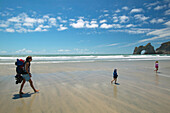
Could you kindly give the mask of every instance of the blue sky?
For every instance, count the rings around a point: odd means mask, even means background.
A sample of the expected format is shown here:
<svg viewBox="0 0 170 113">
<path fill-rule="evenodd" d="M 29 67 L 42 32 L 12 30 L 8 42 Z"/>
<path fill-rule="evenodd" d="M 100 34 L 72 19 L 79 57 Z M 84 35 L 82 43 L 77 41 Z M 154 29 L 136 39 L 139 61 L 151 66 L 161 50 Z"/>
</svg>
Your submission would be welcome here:
<svg viewBox="0 0 170 113">
<path fill-rule="evenodd" d="M 136 46 L 145 45 L 150 42 L 155 48 L 155 49 L 159 47 L 162 42 L 170 41 L 170 0 L 0 0 L 0 54 L 132 54 L 134 49 Z"/>
</svg>

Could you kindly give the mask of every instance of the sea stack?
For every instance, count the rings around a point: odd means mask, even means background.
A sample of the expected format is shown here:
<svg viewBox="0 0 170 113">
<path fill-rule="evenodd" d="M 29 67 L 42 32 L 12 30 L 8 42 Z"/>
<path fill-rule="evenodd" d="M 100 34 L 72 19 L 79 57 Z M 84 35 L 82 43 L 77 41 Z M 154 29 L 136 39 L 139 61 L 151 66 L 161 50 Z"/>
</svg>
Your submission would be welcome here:
<svg viewBox="0 0 170 113">
<path fill-rule="evenodd" d="M 145 53 L 143 54 L 155 54 L 156 53 L 153 46 L 152 47 L 151 43 L 149 43 L 145 46 L 143 46 L 135 47 L 133 54 L 141 54 L 142 51 L 145 50 Z"/>
</svg>

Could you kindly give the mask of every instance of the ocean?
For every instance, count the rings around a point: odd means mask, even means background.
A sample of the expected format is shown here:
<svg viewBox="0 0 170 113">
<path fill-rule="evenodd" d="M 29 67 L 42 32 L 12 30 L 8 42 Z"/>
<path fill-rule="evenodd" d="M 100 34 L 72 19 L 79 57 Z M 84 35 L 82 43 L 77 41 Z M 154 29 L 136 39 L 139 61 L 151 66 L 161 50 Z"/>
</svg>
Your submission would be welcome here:
<svg viewBox="0 0 170 113">
<path fill-rule="evenodd" d="M 152 61 L 161 60 L 170 60 L 170 54 L 168 55 L 157 54 L 151 55 L 141 55 L 123 54 L 85 54 L 75 55 L 71 54 L 73 55 L 31 55 L 33 59 L 32 62 L 33 63 L 61 63 L 78 62 L 89 62 L 106 61 L 134 61 L 139 60 L 137 61 L 144 60 L 154 60 Z M 28 55 L 0 55 L 0 64 L 14 64 L 16 60 L 17 59 L 21 59 L 25 60 Z"/>
</svg>

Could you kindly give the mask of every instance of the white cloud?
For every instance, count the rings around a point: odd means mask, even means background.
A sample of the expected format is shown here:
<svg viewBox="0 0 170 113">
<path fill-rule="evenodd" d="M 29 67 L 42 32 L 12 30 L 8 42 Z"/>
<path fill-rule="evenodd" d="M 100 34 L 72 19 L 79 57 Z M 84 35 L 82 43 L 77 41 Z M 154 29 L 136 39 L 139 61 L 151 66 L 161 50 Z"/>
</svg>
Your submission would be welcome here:
<svg viewBox="0 0 170 113">
<path fill-rule="evenodd" d="M 147 7 L 154 6 L 160 3 L 159 1 L 155 1 L 157 2 L 147 4 Z"/>
<path fill-rule="evenodd" d="M 33 32 L 33 31 L 25 29 L 26 28 L 21 28 L 15 31 L 20 33 L 24 32 L 26 33 L 27 32 Z"/>
<path fill-rule="evenodd" d="M 125 26 L 128 28 L 131 27 L 135 27 L 137 26 L 133 24 L 129 24 Z"/>
<path fill-rule="evenodd" d="M 0 27 L 8 27 L 10 25 L 6 24 L 2 24 L 4 23 L 0 24 Z"/>
<path fill-rule="evenodd" d="M 146 3 L 144 5 L 149 9 L 150 9 L 154 6 L 160 3 L 161 2 L 157 1 L 153 3 L 148 3 L 150 4 Z"/>
<path fill-rule="evenodd" d="M 32 53 L 32 50 L 28 50 L 24 48 L 15 52 L 18 53 Z"/>
<path fill-rule="evenodd" d="M 68 29 L 67 27 L 64 27 L 61 23 L 60 28 L 56 29 L 59 31 L 62 31 Z"/>
<path fill-rule="evenodd" d="M 62 23 L 67 23 L 67 20 L 61 20 L 63 21 L 59 21 Z"/>
<path fill-rule="evenodd" d="M 136 28 L 127 28 L 129 29 L 119 30 L 110 30 L 110 32 L 125 32 L 131 34 L 144 34 L 149 32 L 153 30 L 152 29 L 148 29 Z"/>
<path fill-rule="evenodd" d="M 109 14 L 104 14 L 105 17 L 109 16 Z"/>
<path fill-rule="evenodd" d="M 118 9 L 114 12 L 119 13 L 121 11 Z"/>
<path fill-rule="evenodd" d="M 92 24 L 86 24 L 86 27 L 89 28 L 98 28 L 99 25 L 94 23 Z"/>
<path fill-rule="evenodd" d="M 69 19 L 69 20 L 74 22 L 76 20 L 74 19 Z"/>
<path fill-rule="evenodd" d="M 47 15 L 44 15 L 43 17 L 44 19 L 48 19 L 51 18 Z"/>
<path fill-rule="evenodd" d="M 8 22 L 19 22 L 17 23 L 22 22 L 27 18 L 28 18 L 28 15 L 26 13 L 22 13 L 20 14 L 16 17 L 11 17 L 13 18 L 8 19 Z"/>
<path fill-rule="evenodd" d="M 107 45 L 105 46 L 115 46 L 119 44 L 120 43 L 116 43 Z"/>
<path fill-rule="evenodd" d="M 46 27 L 42 25 L 40 25 L 36 28 L 34 29 L 36 30 L 28 30 L 28 32 L 39 32 L 48 31 L 48 30 L 44 28 L 48 28 L 50 26 L 46 26 Z"/>
<path fill-rule="evenodd" d="M 37 20 L 33 18 L 27 17 L 26 19 L 25 17 L 25 22 L 28 23 L 36 23 L 37 21 Z"/>
<path fill-rule="evenodd" d="M 13 17 L 7 20 L 10 22 L 20 22 L 20 18 L 16 17 Z"/>
<path fill-rule="evenodd" d="M 163 28 L 165 29 L 161 29 L 157 30 L 147 33 L 148 37 L 149 35 L 153 35 L 156 36 L 151 38 L 140 40 L 139 43 L 143 42 L 150 41 L 158 39 L 163 39 L 161 38 L 166 39 L 164 38 L 168 39 L 166 38 L 170 39 L 170 31 L 169 33 L 170 29 L 170 28 Z"/>
<path fill-rule="evenodd" d="M 165 11 L 165 15 L 170 15 L 170 9 Z"/>
<path fill-rule="evenodd" d="M 60 27 L 56 30 L 62 31 L 61 30 L 69 29 L 68 28 L 61 25 L 59 26 L 57 23 L 57 21 L 55 17 L 49 17 L 49 15 L 45 15 L 40 18 L 35 18 L 34 19 L 32 15 L 30 18 L 26 13 L 22 13 L 18 14 L 18 16 L 7 18 L 7 20 L 6 21 L 2 21 L 1 19 L 0 23 L 0 27 L 2 28 L 6 28 L 10 26 L 10 28 L 3 30 L 0 31 L 9 32 L 20 32 L 18 33 L 27 32 L 37 32 L 48 31 L 48 28 L 56 27 Z M 56 18 L 58 19 L 60 23 L 65 23 L 68 21 L 66 20 L 61 20 L 63 19 L 59 16 Z M 89 27 L 94 27 L 94 22 L 96 21 L 92 21 L 91 26 Z M 81 19 L 83 19 L 83 17 L 79 17 L 78 23 Z M 37 16 L 35 14 L 34 16 L 35 17 Z M 85 20 L 84 23 L 87 23 Z M 34 12 L 32 13 L 36 14 Z"/>
<path fill-rule="evenodd" d="M 97 21 L 94 19 L 89 23 L 93 24 L 97 24 Z"/>
<path fill-rule="evenodd" d="M 33 23 L 24 23 L 23 26 L 32 27 L 33 27 Z"/>
<path fill-rule="evenodd" d="M 113 27 L 114 26 L 110 24 L 106 24 L 104 23 L 99 27 L 101 28 L 108 29 Z"/>
<path fill-rule="evenodd" d="M 153 36 L 153 37 L 146 39 L 145 39 L 138 41 L 139 43 L 149 41 L 160 39 L 170 39 L 170 21 L 169 21 L 164 24 L 168 26 L 167 27 L 162 29 L 158 29 L 147 33 L 147 36 Z"/>
<path fill-rule="evenodd" d="M 15 30 L 16 29 L 22 28 L 22 24 L 20 23 L 15 23 L 14 26 Z"/>
<path fill-rule="evenodd" d="M 120 20 L 120 23 L 125 23 L 129 21 L 129 17 L 128 17 L 124 15 L 123 16 L 119 16 Z"/>
<path fill-rule="evenodd" d="M 37 22 L 40 23 L 44 23 L 45 20 L 43 19 L 37 19 Z"/>
<path fill-rule="evenodd" d="M 54 18 L 49 18 L 49 25 L 52 26 L 57 26 L 56 21 L 56 19 Z"/>
<path fill-rule="evenodd" d="M 13 10 L 15 9 L 9 8 L 5 8 L 12 11 Z"/>
<path fill-rule="evenodd" d="M 4 16 L 3 17 L 7 16 L 11 16 L 12 14 L 8 12 L 0 12 L 0 16 Z"/>
<path fill-rule="evenodd" d="M 15 32 L 15 30 L 11 28 L 7 28 L 6 31 L 7 32 Z"/>
<path fill-rule="evenodd" d="M 141 8 L 137 8 L 139 9 L 132 9 L 130 13 L 138 13 L 143 11 L 143 9 Z"/>
<path fill-rule="evenodd" d="M 100 20 L 100 23 L 104 23 L 108 21 L 106 20 Z"/>
<path fill-rule="evenodd" d="M 121 28 L 125 26 L 118 24 L 117 24 L 112 24 L 112 27 L 117 28 Z"/>
<path fill-rule="evenodd" d="M 165 23 L 165 25 L 170 26 L 170 21 L 169 21 Z"/>
<path fill-rule="evenodd" d="M 138 14 L 134 16 L 135 18 L 141 21 L 144 21 L 150 18 L 148 17 L 146 17 L 142 14 Z"/>
<path fill-rule="evenodd" d="M 35 27 L 35 30 L 31 31 L 33 30 L 29 30 L 29 32 L 34 32 L 39 31 L 37 32 L 49 31 L 46 29 L 42 29 L 39 25 L 36 29 Z"/>
<path fill-rule="evenodd" d="M 18 16 L 10 18 L 9 20 L 8 18 L 8 22 L 14 22 L 17 24 L 14 24 L 14 28 L 16 28 L 16 30 L 21 31 L 26 31 L 24 30 L 23 29 L 22 27 L 22 30 L 17 29 L 17 28 L 21 28 L 23 24 L 23 27 L 26 26 L 27 27 L 33 27 L 35 23 L 36 25 L 39 24 L 44 23 L 46 17 L 47 18 L 49 17 L 47 16 L 43 16 L 43 18 L 36 19 L 34 18 L 30 18 L 26 13 L 22 13 L 18 15 Z"/>
<path fill-rule="evenodd" d="M 79 54 L 94 54 L 94 52 L 92 52 L 88 49 L 84 48 L 86 49 L 73 48 L 75 49 L 73 49 L 74 53 Z"/>
<path fill-rule="evenodd" d="M 68 21 L 66 20 L 62 20 L 62 18 L 58 16 L 57 19 L 62 23 L 66 23 Z"/>
<path fill-rule="evenodd" d="M 41 24 L 41 25 L 38 26 L 41 28 L 50 28 L 52 26 L 46 25 L 45 26 Z"/>
<path fill-rule="evenodd" d="M 103 12 L 110 12 L 108 10 L 104 10 Z"/>
<path fill-rule="evenodd" d="M 113 22 L 118 22 L 118 17 L 114 16 L 113 18 Z"/>
<path fill-rule="evenodd" d="M 62 18 L 58 16 L 57 18 L 58 20 L 62 20 Z"/>
<path fill-rule="evenodd" d="M 122 9 L 126 10 L 130 9 L 126 6 L 122 7 Z"/>
<path fill-rule="evenodd" d="M 159 6 L 159 5 L 153 9 L 156 10 L 160 10 L 167 7 L 165 6 L 167 5 Z"/>
<path fill-rule="evenodd" d="M 162 19 L 158 19 L 157 22 L 160 23 L 164 22 L 164 20 Z"/>
<path fill-rule="evenodd" d="M 68 50 L 60 49 L 56 51 L 61 52 L 68 52 L 72 50 Z"/>
<path fill-rule="evenodd" d="M 70 26 L 72 26 L 74 28 L 84 28 L 85 23 L 86 22 L 82 20 L 84 19 L 80 18 L 81 19 L 77 20 L 77 23 L 71 23 Z"/>
<path fill-rule="evenodd" d="M 165 21 L 162 19 L 155 19 L 155 18 L 151 20 L 150 23 L 154 24 L 155 23 L 161 23 Z"/>
</svg>

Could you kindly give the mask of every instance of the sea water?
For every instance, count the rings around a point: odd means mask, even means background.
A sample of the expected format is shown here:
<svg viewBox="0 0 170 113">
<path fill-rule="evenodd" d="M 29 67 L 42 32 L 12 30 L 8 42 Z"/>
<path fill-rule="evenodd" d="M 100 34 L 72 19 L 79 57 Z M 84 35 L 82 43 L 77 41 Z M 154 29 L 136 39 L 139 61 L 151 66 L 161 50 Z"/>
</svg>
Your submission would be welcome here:
<svg viewBox="0 0 170 113">
<path fill-rule="evenodd" d="M 105 61 L 128 61 L 145 60 L 155 60 L 153 61 L 160 60 L 170 60 L 170 55 L 163 55 L 159 54 L 149 55 L 140 55 L 122 54 L 81 54 L 77 55 L 70 54 L 72 55 L 31 55 L 33 60 L 32 59 L 32 63 L 61 63 L 78 62 L 88 62 Z M 0 64 L 14 64 L 17 58 L 18 59 L 23 59 L 25 60 L 28 55 L 0 55 Z"/>
</svg>

